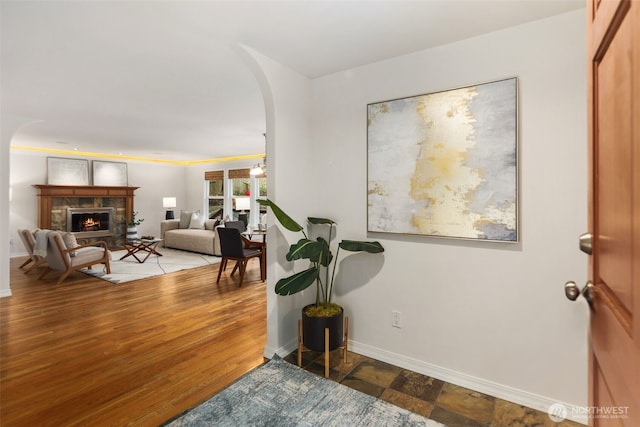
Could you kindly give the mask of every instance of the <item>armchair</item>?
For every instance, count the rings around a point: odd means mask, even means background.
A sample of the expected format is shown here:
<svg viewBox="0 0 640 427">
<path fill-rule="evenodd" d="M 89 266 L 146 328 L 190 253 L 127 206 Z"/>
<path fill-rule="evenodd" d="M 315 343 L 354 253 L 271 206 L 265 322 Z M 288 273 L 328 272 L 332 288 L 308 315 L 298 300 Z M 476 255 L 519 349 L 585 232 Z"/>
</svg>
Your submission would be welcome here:
<svg viewBox="0 0 640 427">
<path fill-rule="evenodd" d="M 96 242 L 85 244 L 70 248 L 67 248 L 60 232 L 53 231 L 48 234 L 47 254 L 46 258 L 48 267 L 46 271 L 39 277 L 41 279 L 52 270 L 60 271 L 62 274 L 55 285 L 59 284 L 73 272 L 83 268 L 89 268 L 96 264 L 105 264 L 107 274 L 110 274 L 110 266 L 111 252 L 109 251 L 105 242 Z"/>
<path fill-rule="evenodd" d="M 31 230 L 23 229 L 18 229 L 18 233 L 28 253 L 29 257 L 19 268 L 24 268 L 29 264 L 33 262 L 33 265 L 29 266 L 23 273 L 27 273 L 36 267 L 45 263 L 46 263 L 46 259 L 44 257 L 34 254 L 36 242 L 34 234 Z"/>
</svg>

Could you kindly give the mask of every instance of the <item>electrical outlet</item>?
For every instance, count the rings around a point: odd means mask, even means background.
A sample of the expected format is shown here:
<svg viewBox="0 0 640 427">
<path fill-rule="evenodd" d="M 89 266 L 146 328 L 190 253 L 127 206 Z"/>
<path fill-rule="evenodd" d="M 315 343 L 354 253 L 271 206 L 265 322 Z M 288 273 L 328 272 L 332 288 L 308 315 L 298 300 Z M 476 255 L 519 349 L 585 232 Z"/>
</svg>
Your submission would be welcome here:
<svg viewBox="0 0 640 427">
<path fill-rule="evenodd" d="M 401 328 L 401 324 L 400 317 L 401 313 L 399 311 L 393 310 L 392 313 L 392 326 L 397 328 Z"/>
</svg>

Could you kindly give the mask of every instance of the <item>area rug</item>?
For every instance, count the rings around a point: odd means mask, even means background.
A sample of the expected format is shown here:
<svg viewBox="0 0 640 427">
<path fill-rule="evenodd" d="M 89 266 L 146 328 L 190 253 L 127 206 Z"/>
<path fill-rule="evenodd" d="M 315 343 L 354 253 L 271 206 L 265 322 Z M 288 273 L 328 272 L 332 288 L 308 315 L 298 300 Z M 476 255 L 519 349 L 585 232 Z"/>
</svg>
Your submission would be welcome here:
<svg viewBox="0 0 640 427">
<path fill-rule="evenodd" d="M 348 387 L 316 375 L 289 363 L 275 355 L 272 360 L 247 374 L 206 402 L 165 425 L 170 427 L 193 426 L 345 426 L 421 426 L 435 427 L 444 425 Z"/>
<path fill-rule="evenodd" d="M 143 263 L 139 263 L 132 255 L 120 261 L 120 258 L 128 252 L 124 251 L 112 251 L 112 260 L 110 263 L 111 273 L 107 275 L 104 266 L 95 266 L 91 269 L 81 269 L 79 271 L 110 282 L 116 284 L 128 282 L 144 278 L 156 276 L 197 267 L 219 263 L 221 259 L 220 257 L 160 247 L 156 249 L 163 256 L 152 255 Z M 147 253 L 142 253 L 137 255 L 141 260 Z"/>
</svg>

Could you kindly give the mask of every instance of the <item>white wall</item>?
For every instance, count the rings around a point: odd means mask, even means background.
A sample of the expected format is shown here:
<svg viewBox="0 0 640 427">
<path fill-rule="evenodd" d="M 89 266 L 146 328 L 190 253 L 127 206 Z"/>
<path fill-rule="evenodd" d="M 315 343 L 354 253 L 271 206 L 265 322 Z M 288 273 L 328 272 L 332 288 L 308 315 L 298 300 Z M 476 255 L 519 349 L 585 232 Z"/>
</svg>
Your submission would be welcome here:
<svg viewBox="0 0 640 427">
<path fill-rule="evenodd" d="M 186 166 L 135 161 L 127 161 L 128 167 L 129 186 L 141 187 L 135 191 L 134 204 L 134 210 L 140 213 L 140 217 L 144 218 L 144 222 L 138 226 L 138 235 L 147 235 L 160 236 L 160 221 L 165 219 L 166 211 L 162 203 L 163 197 L 176 197 L 177 207 L 173 210 L 177 213 L 182 209 L 186 209 L 188 205 L 188 195 L 186 181 Z"/>
<path fill-rule="evenodd" d="M 238 46 L 236 50 L 255 75 L 265 101 L 267 132 L 267 174 L 268 198 L 274 201 L 293 217 L 302 221 L 307 213 L 307 207 L 312 204 L 315 197 L 311 183 L 313 168 L 310 145 L 312 141 L 311 132 L 311 81 L 305 77 L 246 46 Z M 285 298 L 275 296 L 274 287 L 277 279 L 291 273 L 292 264 L 285 261 L 285 255 L 288 250 L 288 238 L 291 233 L 274 225 L 274 218 L 268 217 L 267 272 L 267 342 L 264 353 L 265 357 L 272 357 L 274 353 L 283 354 L 291 350 L 291 344 L 297 335 L 297 321 L 300 317 L 300 309 L 310 297 L 302 295 L 296 295 Z"/>
<path fill-rule="evenodd" d="M 9 200 L 10 190 L 10 147 L 13 136 L 20 128 L 35 120 L 29 118 L 21 117 L 3 112 L 0 116 L 0 226 L 0 242 L 2 242 L 0 248 L 0 297 L 6 297 L 11 295 L 11 291 L 9 283 L 9 259 L 11 240 L 9 224 L 10 220 Z"/>
<path fill-rule="evenodd" d="M 343 271 L 337 297 L 350 316 L 354 351 L 490 392 L 546 411 L 549 404 L 558 401 L 576 405 L 587 405 L 586 303 L 569 303 L 563 295 L 563 284 L 569 279 L 585 283 L 588 258 L 578 251 L 577 236 L 586 230 L 587 199 L 585 15 L 583 10 L 362 67 L 313 80 L 313 126 L 312 163 L 315 179 L 315 209 L 307 213 L 337 219 L 341 238 L 376 238 L 387 248 L 383 260 L 363 256 L 353 259 L 348 271 Z M 519 78 L 520 221 L 521 243 L 517 245 L 366 233 L 366 104 L 515 76 Z M 391 310 L 401 311 L 402 329 L 391 328 Z"/>
</svg>

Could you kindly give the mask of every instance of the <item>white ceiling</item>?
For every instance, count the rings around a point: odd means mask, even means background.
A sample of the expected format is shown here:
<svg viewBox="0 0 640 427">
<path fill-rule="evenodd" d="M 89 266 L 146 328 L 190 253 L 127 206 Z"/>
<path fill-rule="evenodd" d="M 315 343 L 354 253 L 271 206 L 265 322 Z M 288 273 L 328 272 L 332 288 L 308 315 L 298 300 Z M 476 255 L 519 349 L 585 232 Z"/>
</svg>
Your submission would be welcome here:
<svg viewBox="0 0 640 427">
<path fill-rule="evenodd" d="M 160 159 L 193 160 L 264 153 L 265 117 L 262 98 L 256 80 L 230 47 L 237 43 L 244 44 L 313 79 L 320 76 L 584 7 L 584 0 L 532 0 L 314 1 L 121 1 L 115 2 L 23 1 L 1 1 L 1 111 L 42 120 L 21 130 L 11 143 L 15 145 L 149 157 Z"/>
</svg>

